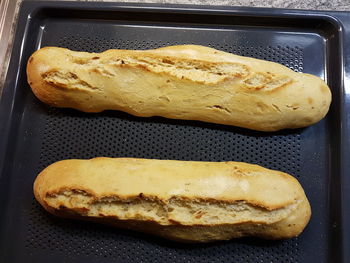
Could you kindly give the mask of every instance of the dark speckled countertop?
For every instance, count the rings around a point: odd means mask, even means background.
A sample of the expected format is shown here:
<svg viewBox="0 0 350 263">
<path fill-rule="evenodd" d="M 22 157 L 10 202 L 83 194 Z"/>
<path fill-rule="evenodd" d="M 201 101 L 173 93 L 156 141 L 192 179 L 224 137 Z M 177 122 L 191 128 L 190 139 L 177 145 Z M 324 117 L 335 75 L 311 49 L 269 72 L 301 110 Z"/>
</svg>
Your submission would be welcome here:
<svg viewBox="0 0 350 263">
<path fill-rule="evenodd" d="M 284 8 L 299 9 L 322 10 L 350 11 L 350 0 L 331 0 L 333 1 L 325 0 L 237 0 L 233 1 L 229 0 L 142 0 L 138 1 L 132 0 L 119 0 L 118 2 L 160 3 L 179 4 L 208 5 L 242 6 L 255 7 L 263 7 Z M 0 74 L 0 95 L 2 90 L 5 77 L 12 48 L 13 36 L 16 28 L 17 16 L 20 4 L 23 1 L 31 1 L 29 0 L 0 0 L 0 58 L 1 71 Z M 104 2 L 115 2 L 117 1 L 104 0 Z M 97 0 L 89 0 L 93 2 Z"/>
</svg>

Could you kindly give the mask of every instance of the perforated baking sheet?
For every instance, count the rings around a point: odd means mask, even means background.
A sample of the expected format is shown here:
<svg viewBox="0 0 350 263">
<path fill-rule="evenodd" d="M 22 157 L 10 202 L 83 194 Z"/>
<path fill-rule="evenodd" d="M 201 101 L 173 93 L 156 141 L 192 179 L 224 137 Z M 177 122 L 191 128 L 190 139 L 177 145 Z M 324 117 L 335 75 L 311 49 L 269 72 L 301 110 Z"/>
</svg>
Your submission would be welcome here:
<svg viewBox="0 0 350 263">
<path fill-rule="evenodd" d="M 36 2 L 23 3 L 17 37 L 14 53 L 1 104 L 0 117 L 4 124 L 0 144 L 4 154 L 0 156 L 0 207 L 4 214 L 0 220 L 0 262 L 123 262 L 311 262 L 316 256 L 319 262 L 340 262 L 345 259 L 343 248 L 346 238 L 342 221 L 343 203 L 334 200 L 343 200 L 342 191 L 344 187 L 340 161 L 343 155 L 341 151 L 341 113 L 344 66 L 342 58 L 342 35 L 339 22 L 324 13 L 305 13 L 296 11 L 260 9 L 212 9 L 177 6 L 133 5 L 85 3 L 55 3 Z M 333 92 L 333 105 L 327 117 L 317 124 L 307 128 L 270 133 L 257 132 L 239 128 L 191 121 L 171 120 L 159 117 L 145 118 L 134 117 L 125 113 L 108 111 L 97 114 L 88 114 L 68 109 L 57 109 L 46 106 L 35 98 L 26 82 L 25 65 L 28 58 L 36 49 L 46 46 L 57 46 L 79 51 L 100 52 L 110 48 L 125 49 L 146 49 L 178 44 L 200 44 L 241 55 L 264 59 L 281 63 L 295 71 L 314 74 L 326 79 Z M 292 174 L 300 181 L 311 203 L 313 214 L 311 221 L 300 237 L 282 241 L 268 241 L 252 238 L 246 238 L 210 244 L 192 245 L 179 244 L 152 236 L 90 223 L 57 218 L 48 214 L 35 201 L 32 191 L 32 184 L 38 172 L 54 161 L 71 158 L 91 158 L 98 156 L 214 161 L 241 161 L 253 163 Z"/>
</svg>

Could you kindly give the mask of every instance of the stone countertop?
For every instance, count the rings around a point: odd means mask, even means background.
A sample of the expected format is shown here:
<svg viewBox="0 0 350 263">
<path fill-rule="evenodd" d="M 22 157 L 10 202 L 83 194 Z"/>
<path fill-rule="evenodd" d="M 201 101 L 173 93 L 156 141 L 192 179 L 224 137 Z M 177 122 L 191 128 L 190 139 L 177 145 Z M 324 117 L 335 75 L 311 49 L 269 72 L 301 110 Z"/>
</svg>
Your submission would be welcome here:
<svg viewBox="0 0 350 263">
<path fill-rule="evenodd" d="M 118 2 L 135 3 L 150 3 L 173 4 L 211 5 L 226 6 L 266 7 L 297 9 L 320 10 L 350 11 L 350 0 L 270 0 L 237 0 L 233 1 L 229 0 L 138 0 L 119 0 Z M 18 12 L 21 1 L 31 1 L 29 0 L 1 0 L 0 5 L 0 65 L 2 65 L 0 73 L 0 97 L 2 91 L 12 48 L 14 33 L 16 28 Z M 99 0 L 102 2 L 116 2 L 115 0 Z M 75 0 L 78 1 L 84 1 L 99 2 L 95 0 Z M 50 2 L 55 0 L 46 0 Z"/>
</svg>

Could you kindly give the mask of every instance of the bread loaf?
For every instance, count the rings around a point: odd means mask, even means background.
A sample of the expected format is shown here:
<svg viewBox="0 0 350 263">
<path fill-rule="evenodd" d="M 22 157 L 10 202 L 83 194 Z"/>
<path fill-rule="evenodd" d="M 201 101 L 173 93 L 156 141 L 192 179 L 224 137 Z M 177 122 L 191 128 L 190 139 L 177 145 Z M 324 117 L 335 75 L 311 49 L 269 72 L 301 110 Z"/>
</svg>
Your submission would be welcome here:
<svg viewBox="0 0 350 263">
<path fill-rule="evenodd" d="M 142 51 L 130 50 L 108 50 L 102 53 L 74 52 L 64 48 L 46 47 L 35 52 L 28 61 L 27 70 L 28 81 L 34 93 L 41 101 L 55 107 L 73 108 L 85 112 L 100 112 L 106 110 L 120 110 L 140 117 L 159 116 L 176 119 L 195 120 L 236 126 L 263 131 L 274 131 L 282 129 L 303 127 L 316 123 L 325 116 L 329 108 L 331 100 L 330 90 L 323 80 L 313 75 L 297 73 L 286 67 L 276 63 L 235 55 L 206 47 L 193 45 L 182 45 Z"/>
<path fill-rule="evenodd" d="M 206 242 L 236 238 L 246 236 L 254 236 L 269 239 L 280 239 L 298 236 L 308 223 L 311 212 L 309 203 L 301 186 L 296 179 L 285 173 L 268 169 L 255 165 L 236 162 L 205 162 L 119 158 L 96 158 L 89 160 L 66 160 L 57 162 L 49 166 L 40 173 L 34 182 L 34 193 L 36 198 L 45 209 L 54 215 L 96 221 L 123 228 L 146 232 L 170 239 L 185 242 Z"/>
</svg>

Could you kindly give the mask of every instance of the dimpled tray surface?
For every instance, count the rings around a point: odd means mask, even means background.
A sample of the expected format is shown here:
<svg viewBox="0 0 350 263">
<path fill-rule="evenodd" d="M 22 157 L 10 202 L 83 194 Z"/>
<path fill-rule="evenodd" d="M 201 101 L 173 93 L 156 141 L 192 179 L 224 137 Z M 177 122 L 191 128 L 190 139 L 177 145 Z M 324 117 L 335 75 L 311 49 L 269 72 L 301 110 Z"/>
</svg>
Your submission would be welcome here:
<svg viewBox="0 0 350 263">
<path fill-rule="evenodd" d="M 0 218 L 0 262 L 261 262 L 347 262 L 349 254 L 347 250 L 349 210 L 347 206 L 349 183 L 346 173 L 349 167 L 345 161 L 348 149 L 348 112 L 346 91 L 348 27 L 347 12 L 329 13 L 268 9 L 126 4 L 29 1 L 22 4 L 11 62 L 0 106 L 0 206 L 2 214 Z M 25 67 L 28 57 L 41 46 L 57 46 L 79 51 L 99 52 L 109 49 L 147 49 L 178 44 L 198 44 L 241 55 L 278 62 L 296 71 L 314 74 L 324 78 L 332 89 L 333 101 L 329 114 L 320 122 L 308 128 L 269 133 L 257 132 L 239 128 L 192 121 L 172 120 L 158 117 L 140 118 L 116 111 L 108 111 L 97 114 L 88 114 L 69 109 L 57 109 L 46 106 L 34 97 L 26 81 Z M 92 223 L 57 218 L 44 211 L 33 198 L 32 185 L 37 174 L 52 162 L 70 158 L 91 158 L 98 156 L 151 158 L 208 161 L 244 161 L 287 172 L 297 177 L 309 198 L 313 213 L 309 225 L 299 237 L 282 241 L 269 241 L 252 238 L 246 238 L 209 244 L 180 244 L 144 234 L 112 228 Z"/>
</svg>

